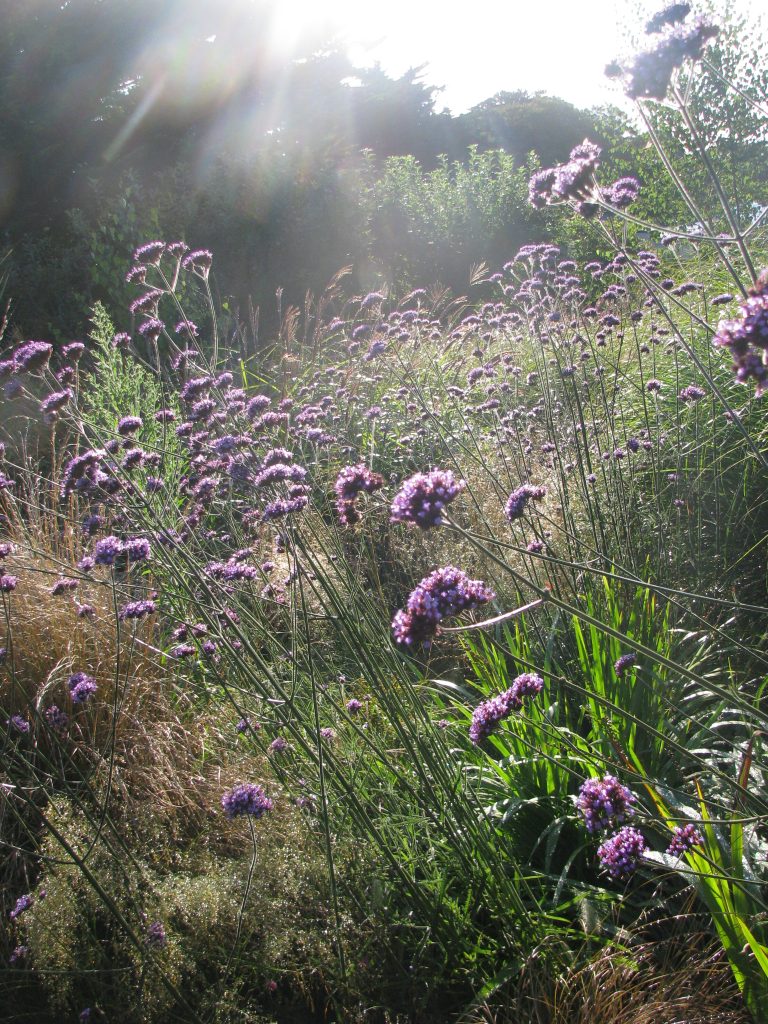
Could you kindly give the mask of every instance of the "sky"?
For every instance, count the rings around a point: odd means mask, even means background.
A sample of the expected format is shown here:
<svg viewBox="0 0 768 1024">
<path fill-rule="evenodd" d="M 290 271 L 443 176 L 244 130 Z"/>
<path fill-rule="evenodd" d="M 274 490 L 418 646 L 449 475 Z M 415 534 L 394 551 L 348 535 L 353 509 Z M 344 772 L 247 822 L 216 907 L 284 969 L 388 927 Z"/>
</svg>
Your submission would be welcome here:
<svg viewBox="0 0 768 1024">
<path fill-rule="evenodd" d="M 426 65 L 421 79 L 431 85 L 445 87 L 436 100 L 437 109 L 449 109 L 456 115 L 500 91 L 543 91 L 566 99 L 581 107 L 621 102 L 621 88 L 607 81 L 602 71 L 607 63 L 630 52 L 626 34 L 672 0 L 548 0 L 524 4 L 517 0 L 391 0 L 385 4 L 363 0 L 279 0 L 287 31 L 295 20 L 323 13 L 341 25 L 350 57 L 360 67 L 378 62 L 390 76 L 397 77 L 412 67 Z M 728 0 L 729 8 L 752 15 L 763 7 L 761 0 Z M 722 9 L 727 0 L 710 0 L 715 9 Z M 694 12 L 702 7 L 693 0 Z"/>
</svg>

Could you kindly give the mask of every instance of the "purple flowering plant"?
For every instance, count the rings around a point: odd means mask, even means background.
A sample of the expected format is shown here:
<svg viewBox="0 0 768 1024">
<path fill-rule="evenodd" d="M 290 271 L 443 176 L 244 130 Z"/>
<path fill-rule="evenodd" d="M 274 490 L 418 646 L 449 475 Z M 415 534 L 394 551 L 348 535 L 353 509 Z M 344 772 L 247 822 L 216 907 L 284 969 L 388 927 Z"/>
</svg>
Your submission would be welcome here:
<svg viewBox="0 0 768 1024">
<path fill-rule="evenodd" d="M 58 565 L 41 596 L 68 594 L 71 580 L 92 605 L 63 600 L 75 631 L 92 643 L 107 619 L 93 592 L 113 595 L 114 627 L 169 672 L 167 686 L 218 713 L 234 680 L 259 699 L 264 731 L 238 714 L 238 755 L 261 757 L 276 775 L 315 774 L 321 756 L 331 801 L 358 814 L 348 827 L 401 856 L 390 837 L 412 811 L 388 780 L 406 778 L 420 805 L 424 863 L 411 863 L 437 891 L 439 850 L 462 849 L 461 865 L 477 863 L 492 917 L 529 913 L 510 880 L 514 839 L 501 844 L 478 808 L 492 771 L 528 805 L 565 811 L 574 771 L 591 775 L 575 798 L 587 832 L 599 837 L 600 885 L 623 884 L 641 865 L 653 869 L 649 840 L 631 822 L 638 799 L 616 776 L 628 764 L 644 764 L 646 789 L 677 770 L 664 745 L 683 681 L 701 684 L 699 669 L 675 644 L 691 607 L 714 630 L 725 629 L 719 611 L 741 599 L 737 574 L 760 538 L 739 535 L 739 557 L 707 547 L 710 529 L 734 536 L 722 510 L 738 505 L 749 473 L 718 477 L 722 463 L 750 437 L 734 464 L 760 465 L 762 428 L 744 391 L 716 427 L 729 444 L 709 444 L 701 433 L 731 390 L 730 367 L 718 376 L 718 358 L 731 360 L 736 381 L 765 389 L 765 280 L 747 269 L 745 234 L 726 224 L 674 230 L 666 242 L 644 219 L 649 190 L 642 172 L 602 175 L 611 155 L 587 139 L 560 165 L 537 172 L 530 186 L 534 207 L 570 206 L 602 233 L 599 257 L 585 263 L 552 242 L 526 243 L 503 268 L 482 278 L 484 294 L 457 314 L 443 314 L 424 288 L 401 300 L 378 292 L 312 309 L 313 331 L 281 336 L 262 367 L 241 358 L 200 306 L 180 311 L 178 281 L 208 297 L 213 254 L 158 240 L 139 247 L 128 277 L 137 294 L 109 356 L 126 375 L 148 366 L 162 382 L 151 401 L 130 401 L 91 422 L 80 394 L 90 360 L 41 342 L 26 343 L 2 362 L 7 401 L 29 390 L 37 377 L 47 385 L 34 412 L 74 431 L 56 486 L 63 533 L 77 547 L 78 574 Z M 622 71 L 629 92 L 644 104 L 675 101 L 678 80 L 708 55 L 714 32 L 676 4 L 649 23 L 648 50 Z M 83 708 L 98 690 L 95 678 L 78 671 L 69 678 L 70 715 L 48 701 L 29 738 L 15 737 L 21 755 L 35 742 L 87 745 Z M 431 649 L 445 621 L 495 601 L 502 614 L 443 634 L 436 655 L 456 705 L 444 719 L 431 704 L 436 688 L 412 655 Z M 688 246 L 712 245 L 746 281 L 721 284 L 709 306 L 707 287 L 673 278 Z M 242 782 L 220 797 L 226 818 L 263 817 L 274 805 L 261 786 Z M 698 865 L 711 841 L 702 819 L 674 829 L 668 852 Z M 352 531 L 366 496 L 391 486 L 391 521 Z M 350 673 L 359 701 L 306 672 L 314 656 Z M 0 483 L 3 516 L 30 490 L 8 465 Z M 12 617 L 29 577 L 13 599 L 17 553 L 5 552 L 3 607 Z M 704 682 L 719 699 L 732 698 L 753 726 L 759 714 L 710 674 Z M 434 760 L 433 734 L 463 717 L 470 725 L 441 734 L 439 748 L 457 761 L 456 773 Z M 459 494 L 467 530 L 436 530 Z M 458 680 L 471 671 L 488 699 L 473 703 Z M 159 920 L 143 928 L 147 945 L 162 948 L 166 931 Z M 647 800 L 655 834 L 676 819 Z M 365 738 L 358 778 L 346 774 L 347 756 Z M 321 745 L 304 695 L 319 693 Z M 670 527 L 663 515 L 673 503 L 696 512 L 696 526 L 681 512 Z M 361 806 L 391 819 L 366 832 Z M 709 308 L 729 305 L 728 320 L 709 325 Z M 502 744 L 510 746 L 507 762 L 490 765 Z M 642 673 L 622 643 L 642 651 Z M 747 534 L 756 517 L 732 515 Z M 635 252 L 635 227 L 651 238 Z M 206 759 L 219 740 L 205 731 Z M 425 921 L 415 887 L 413 918 Z M 337 515 L 329 515 L 321 495 L 331 495 Z M 691 766 L 677 738 L 676 760 Z M 739 799 L 755 798 L 740 782 Z"/>
</svg>

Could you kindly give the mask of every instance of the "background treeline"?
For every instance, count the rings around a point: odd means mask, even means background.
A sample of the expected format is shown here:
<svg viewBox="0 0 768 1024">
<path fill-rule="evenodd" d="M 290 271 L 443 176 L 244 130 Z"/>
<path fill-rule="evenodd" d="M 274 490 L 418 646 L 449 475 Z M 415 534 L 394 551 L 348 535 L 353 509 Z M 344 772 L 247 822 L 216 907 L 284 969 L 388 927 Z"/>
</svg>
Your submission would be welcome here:
<svg viewBox="0 0 768 1024">
<path fill-rule="evenodd" d="M 564 227 L 563 219 L 530 209 L 526 186 L 533 166 L 558 163 L 586 136 L 604 145 L 606 173 L 641 177 L 644 198 L 632 209 L 641 219 L 651 208 L 664 223 L 691 223 L 691 213 L 664 181 L 644 125 L 633 123 L 617 107 L 584 111 L 561 99 L 521 91 L 500 93 L 458 116 L 436 111 L 438 91 L 420 81 L 418 68 L 394 80 L 379 68 L 357 69 L 321 31 L 299 35 L 288 48 L 272 42 L 269 2 L 213 5 L 197 0 L 156 4 L 145 0 L 5 0 L 0 51 L 0 247 L 14 327 L 28 335 L 67 337 L 81 330 L 84 310 L 99 298 L 112 309 L 124 308 L 128 292 L 122 285 L 126 255 L 146 237 L 178 237 L 216 252 L 218 281 L 227 281 L 227 306 L 245 315 L 250 306 L 260 308 L 262 333 L 275 327 L 277 288 L 283 288 L 283 302 L 300 302 L 306 290 L 319 291 L 342 266 L 353 267 L 352 285 L 360 290 L 438 281 L 465 292 L 474 265 L 503 263 L 522 243 L 552 238 L 585 257 L 596 244 L 588 226 Z M 755 128 L 757 112 L 724 96 L 703 96 L 720 159 L 747 207 L 765 186 L 765 139 Z M 660 111 L 655 127 L 674 150 L 676 125 Z M 712 58 L 728 63 L 728 34 Z M 751 66 L 741 37 L 738 56 L 745 68 Z M 681 144 L 677 156 L 684 163 L 689 155 Z"/>
</svg>

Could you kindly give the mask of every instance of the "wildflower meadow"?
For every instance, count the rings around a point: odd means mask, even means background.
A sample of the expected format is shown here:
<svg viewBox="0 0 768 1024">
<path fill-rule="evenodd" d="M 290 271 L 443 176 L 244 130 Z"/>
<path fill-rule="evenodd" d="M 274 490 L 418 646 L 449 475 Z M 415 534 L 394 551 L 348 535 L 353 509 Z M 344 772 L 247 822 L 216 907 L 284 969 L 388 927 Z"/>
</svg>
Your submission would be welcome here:
<svg viewBox="0 0 768 1024">
<path fill-rule="evenodd" d="M 254 325 L 222 303 L 216 252 L 168 235 L 119 253 L 130 300 L 83 310 L 82 341 L 28 340 L 5 324 L 0 362 L 0 619 L 0 944 L 3 1020 L 216 1024 L 330 1021 L 382 1024 L 757 1022 L 768 1020 L 768 764 L 766 539 L 768 535 L 768 204 L 736 194 L 708 108 L 717 92 L 766 140 L 768 94 L 730 74 L 717 20 L 674 3 L 641 28 L 642 43 L 608 70 L 633 102 L 656 161 L 653 172 L 606 174 L 601 144 L 585 138 L 560 165 L 527 168 L 529 204 L 551 227 L 496 266 L 476 266 L 466 296 L 428 280 L 357 293 L 344 270 L 300 306 L 286 306 L 271 340 L 254 344 Z M 680 219 L 657 221 L 652 198 L 668 188 Z"/>
</svg>

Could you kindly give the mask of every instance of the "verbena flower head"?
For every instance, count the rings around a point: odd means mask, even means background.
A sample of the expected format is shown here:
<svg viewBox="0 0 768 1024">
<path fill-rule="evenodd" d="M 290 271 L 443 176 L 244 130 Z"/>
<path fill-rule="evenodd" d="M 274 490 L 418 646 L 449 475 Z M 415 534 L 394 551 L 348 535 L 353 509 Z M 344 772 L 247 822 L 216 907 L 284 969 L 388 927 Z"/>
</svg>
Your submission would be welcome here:
<svg viewBox="0 0 768 1024">
<path fill-rule="evenodd" d="M 44 717 L 50 728 L 57 732 L 62 732 L 66 730 L 69 720 L 69 716 L 56 705 L 51 705 L 44 711 Z"/>
<path fill-rule="evenodd" d="M 21 714 L 16 714 L 9 718 L 6 723 L 10 730 L 23 734 L 29 734 L 30 730 L 30 724 Z"/>
<path fill-rule="evenodd" d="M 0 593 L 9 593 L 15 590 L 18 584 L 18 577 L 10 574 L 3 575 L 0 575 Z"/>
<path fill-rule="evenodd" d="M 158 265 L 166 248 L 166 243 L 159 240 L 153 240 L 138 247 L 133 254 L 133 262 L 141 264 L 151 264 Z"/>
<path fill-rule="evenodd" d="M 615 835 L 605 841 L 598 849 L 598 857 L 602 867 L 612 879 L 617 880 L 629 877 L 637 868 L 648 845 L 642 834 L 633 827 L 625 826 Z"/>
<path fill-rule="evenodd" d="M 167 937 L 164 927 L 160 921 L 154 921 L 147 929 L 145 939 L 147 946 L 154 949 L 163 949 L 167 944 Z"/>
<path fill-rule="evenodd" d="M 522 516 L 529 501 L 542 499 L 546 494 L 546 488 L 542 486 L 537 486 L 526 483 L 514 490 L 510 495 L 505 507 L 505 515 L 510 522 L 514 521 Z"/>
<path fill-rule="evenodd" d="M 260 471 L 253 479 L 253 483 L 255 487 L 260 487 L 284 481 L 302 482 L 307 477 L 307 471 L 302 467 L 294 464 L 288 465 L 281 463 L 273 463 Z"/>
<path fill-rule="evenodd" d="M 117 431 L 121 436 L 126 437 L 131 435 L 140 430 L 143 425 L 142 417 L 136 416 L 124 416 L 119 421 L 117 427 Z"/>
<path fill-rule="evenodd" d="M 696 846 L 704 846 L 704 841 L 703 836 L 694 823 L 688 823 L 683 826 L 676 826 L 673 832 L 673 837 L 668 847 L 666 852 L 671 855 L 677 857 L 681 857 Z"/>
<path fill-rule="evenodd" d="M 435 469 L 425 474 L 419 473 L 406 480 L 401 489 L 392 501 L 390 522 L 411 524 L 426 529 L 443 523 L 443 512 L 446 506 L 452 502 L 466 485 L 463 480 L 457 480 L 451 471 Z"/>
<path fill-rule="evenodd" d="M 436 570 L 420 582 L 411 594 L 405 609 L 396 613 L 392 625 L 395 641 L 409 647 L 421 644 L 425 649 L 431 645 L 433 635 L 442 619 L 456 615 L 465 610 L 471 610 L 494 599 L 496 595 L 482 581 L 469 579 L 463 571 L 453 566 L 447 566 Z"/>
<path fill-rule="evenodd" d="M 124 551 L 124 544 L 122 540 L 115 536 L 111 535 L 97 541 L 94 547 L 93 554 L 94 563 L 98 565 L 113 566 L 118 557 L 122 555 Z"/>
<path fill-rule="evenodd" d="M 534 174 L 529 182 L 529 201 L 536 209 L 554 203 L 570 200 L 582 203 L 589 198 L 594 190 L 594 175 L 598 165 L 601 150 L 597 145 L 586 140 L 571 151 L 568 162 L 553 168 L 548 168 Z"/>
<path fill-rule="evenodd" d="M 213 258 L 212 254 L 209 250 L 201 249 L 191 251 L 182 259 L 181 264 L 184 269 L 192 271 L 207 280 L 212 264 Z"/>
<path fill-rule="evenodd" d="M 268 396 L 262 395 L 255 395 L 246 403 L 245 413 L 248 419 L 253 420 L 258 416 L 263 413 L 266 408 L 271 404 L 271 400 Z"/>
<path fill-rule="evenodd" d="M 694 385 L 690 385 L 680 390 L 678 396 L 679 400 L 685 403 L 698 401 L 706 396 L 706 392 L 700 387 Z"/>
<path fill-rule="evenodd" d="M 626 653 L 628 654 L 621 655 L 614 664 L 614 670 L 617 676 L 621 677 L 636 663 L 637 657 L 635 653 Z"/>
<path fill-rule="evenodd" d="M 58 578 L 48 592 L 53 596 L 58 596 L 62 594 L 69 593 L 76 589 L 79 585 L 76 579 L 66 577 Z"/>
<path fill-rule="evenodd" d="M 353 501 L 361 492 L 372 493 L 384 486 L 384 477 L 372 471 L 362 463 L 354 466 L 346 466 L 339 473 L 334 488 L 337 497 L 343 501 Z"/>
<path fill-rule="evenodd" d="M 285 517 L 292 514 L 303 510 L 308 505 L 308 498 L 302 495 L 297 497 L 289 499 L 278 499 L 267 504 L 264 509 L 262 516 L 263 521 L 266 522 Z"/>
<path fill-rule="evenodd" d="M 626 177 L 618 180 L 604 190 L 604 197 L 610 204 L 618 209 L 624 209 L 637 199 L 640 189 L 640 185 L 637 179 L 630 177 Z"/>
<path fill-rule="evenodd" d="M 125 471 L 130 471 L 142 465 L 144 458 L 144 451 L 136 446 L 127 450 L 122 460 L 121 465 Z"/>
<path fill-rule="evenodd" d="M 11 920 L 16 920 L 21 914 L 32 906 L 34 901 L 32 895 L 28 894 L 18 898 L 13 908 L 8 915 Z"/>
<path fill-rule="evenodd" d="M 53 352 L 53 346 L 49 343 L 41 341 L 30 341 L 23 344 L 16 349 L 13 355 L 14 371 L 18 373 L 34 372 L 43 368 L 48 363 Z"/>
<path fill-rule="evenodd" d="M 360 493 L 372 493 L 384 486 L 384 477 L 370 470 L 363 463 L 353 466 L 346 466 L 339 473 L 334 488 L 337 498 L 336 506 L 341 526 L 353 525 L 360 519 L 356 506 L 356 499 Z"/>
<path fill-rule="evenodd" d="M 97 685 L 95 679 L 83 672 L 77 672 L 70 676 L 68 683 L 71 698 L 74 703 L 78 704 L 87 702 L 97 691 Z"/>
<path fill-rule="evenodd" d="M 737 380 L 744 383 L 753 380 L 756 386 L 756 393 L 759 397 L 768 387 L 768 273 L 763 271 L 755 287 L 751 289 L 748 298 L 740 304 L 740 314 L 738 318 L 721 321 L 714 339 L 714 344 L 730 351 Z"/>
<path fill-rule="evenodd" d="M 529 180 L 529 202 L 535 209 L 541 209 L 551 201 L 553 187 L 556 174 L 556 168 L 547 168 L 535 173 Z"/>
<path fill-rule="evenodd" d="M 609 830 L 618 826 L 634 813 L 633 803 L 637 800 L 631 790 L 621 784 L 616 777 L 606 773 L 603 779 L 593 778 L 586 780 L 580 788 L 577 805 L 584 817 L 587 831 L 593 833 Z"/>
<path fill-rule="evenodd" d="M 720 32 L 717 28 L 701 17 L 689 25 L 677 24 L 666 27 L 653 48 L 637 55 L 627 71 L 626 94 L 633 99 L 646 98 L 663 100 L 667 93 L 674 71 L 682 65 L 686 59 L 699 60 L 703 54 L 705 45 Z"/>
<path fill-rule="evenodd" d="M 482 703 L 474 710 L 468 736 L 475 745 L 483 742 L 491 733 L 498 723 L 509 716 L 512 712 L 521 709 L 524 697 L 534 696 L 540 692 L 543 687 L 543 678 L 533 673 L 524 673 L 515 679 L 511 687 L 502 693 Z"/>
<path fill-rule="evenodd" d="M 156 315 L 160 299 L 164 296 L 164 292 L 158 289 L 152 289 L 136 299 L 130 305 L 129 310 L 132 315 L 142 315 L 149 314 Z"/>
<path fill-rule="evenodd" d="M 138 284 L 145 284 L 148 270 L 148 266 L 141 264 L 136 264 L 129 269 L 125 276 L 125 282 L 129 284 L 135 283 Z"/>
<path fill-rule="evenodd" d="M 226 816 L 230 820 L 239 816 L 250 815 L 257 819 L 273 809 L 274 803 L 265 793 L 261 786 L 253 783 L 243 783 L 235 786 L 221 797 L 221 804 Z"/>
<path fill-rule="evenodd" d="M 155 613 L 156 609 L 156 605 L 154 601 L 150 599 L 132 601 L 127 603 L 120 609 L 118 617 L 122 621 L 134 619 L 140 619 Z"/>
<path fill-rule="evenodd" d="M 41 412 L 45 414 L 51 414 L 59 411 L 73 398 L 74 394 L 71 388 L 67 387 L 61 391 L 51 393 L 41 400 L 40 407 Z"/>
<path fill-rule="evenodd" d="M 213 378 L 209 376 L 202 376 L 187 381 L 181 389 L 180 394 L 181 400 L 188 404 L 192 404 L 208 393 L 213 385 Z"/>
<path fill-rule="evenodd" d="M 150 317 L 138 327 L 138 333 L 150 341 L 155 341 L 160 337 L 166 325 L 158 317 Z"/>
<path fill-rule="evenodd" d="M 126 540 L 123 545 L 123 550 L 128 559 L 133 563 L 149 560 L 151 557 L 151 545 L 145 538 L 133 537 Z"/>
</svg>

